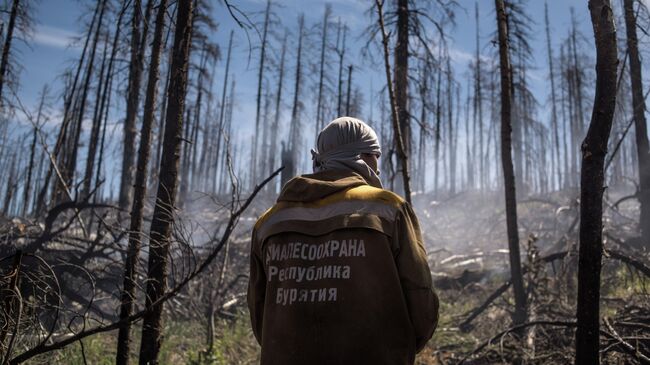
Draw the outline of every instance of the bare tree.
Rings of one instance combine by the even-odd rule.
[[[17,20],[20,6],[20,0],[13,0],[9,18],[9,22],[7,28],[7,32],[5,37],[5,41],[3,46],[2,55],[0,59],[0,110],[2,110],[3,98],[3,89],[6,82],[6,77],[8,70],[10,53],[12,42],[14,38],[14,31],[16,27]]]
[[[387,86],[389,93],[389,98],[391,109],[391,117],[393,128],[394,141],[396,140],[398,160],[402,176],[402,184],[404,191],[404,195],[407,202],[411,203],[411,197],[410,180],[408,164],[408,157],[402,133],[402,125],[396,97],[391,76],[391,70],[389,58],[389,47],[388,45],[389,39],[385,29],[383,10],[384,0],[375,0],[375,4],[378,15],[378,22],[380,29],[382,39],[384,62],[387,81]],[[401,70],[404,74],[400,76],[406,76],[406,70]],[[408,32],[408,28],[402,31]],[[405,51],[408,53],[407,45]],[[405,0],[399,0],[405,3]],[[403,112],[408,113],[405,109]],[[400,4],[406,6],[408,4]],[[404,38],[402,42],[406,41]]]
[[[555,168],[558,181],[558,188],[562,188],[562,166],[560,162],[560,150],[558,125],[557,104],[554,63],[553,62],[554,58],[551,46],[551,39],[548,12],[548,3],[545,1],[545,26],[547,45],[547,53],[549,65],[549,75],[551,91],[551,128],[553,131],[553,135],[552,164]]]
[[[258,149],[259,127],[261,115],[260,113],[262,98],[262,88],[266,57],[267,39],[269,28],[272,0],[267,0],[267,4],[264,17],[262,37],[260,47],[260,57],[258,73],[258,80],[256,102],[256,114],[255,123],[254,140],[252,148],[251,163],[251,175],[252,177],[251,182],[256,181],[258,172],[257,166],[258,162]]]
[[[270,172],[274,171],[275,167],[275,160],[277,152],[277,143],[281,105],[285,71],[285,60],[287,45],[288,34],[285,34],[283,39],[279,65],[278,68],[278,83],[275,98],[275,108],[273,124],[271,127],[271,137],[269,153],[268,167]]]
[[[140,364],[156,364],[161,342],[163,303],[155,304],[164,293],[166,288],[168,257],[172,225],[172,217],[177,190],[179,156],[187,82],[188,64],[192,30],[192,1],[181,1],[177,3],[173,51],[172,72],[169,87],[162,157],[159,170],[160,178],[157,194],[156,204],[150,230],[150,245],[147,280],[146,299],[146,307],[153,307],[144,317],[140,351]]]
[[[128,249],[126,258],[120,309],[120,319],[128,318],[133,313],[133,303],[135,299],[135,278],[136,270],[142,238],[141,234],[143,217],[143,212],[147,183],[146,175],[150,152],[151,134],[156,104],[159,77],[159,69],[163,43],[162,39],[165,26],[165,20],[167,9],[167,0],[161,0],[158,6],[154,33],[146,92],[142,125],[140,135],[140,142],[135,179],[133,203],[131,211],[131,220],[129,230],[129,238]],[[128,364],[129,360],[130,338],[130,323],[126,322],[119,328],[117,347],[116,364]]]
[[[588,131],[582,145],[582,163],[580,189],[580,216],[577,321],[576,340],[576,365],[599,364],[600,360],[599,347],[599,330],[600,314],[599,310],[600,294],[600,278],[603,243],[602,238],[603,223],[602,218],[602,199],[604,188],[604,164],[616,101],[616,93],[611,91],[616,89],[618,65],[616,31],[613,11],[609,0],[589,0],[589,7],[594,34],[597,57],[596,69],[597,77],[593,111]]]
[[[624,5],[627,40],[627,45],[630,69],[630,74],[632,93],[632,102],[635,130],[638,168],[639,176],[639,188],[638,197],[640,204],[640,226],[642,237],[646,247],[650,247],[650,148],[647,136],[647,127],[645,115],[645,101],[643,87],[642,69],[638,46],[638,40],[636,31],[637,25],[636,17],[634,11],[634,0],[624,0]]]
[[[519,238],[518,229],[516,199],[516,189],[514,171],[512,160],[511,137],[512,133],[511,120],[512,81],[511,76],[508,23],[504,0],[495,0],[498,34],[500,62],[501,88],[501,156],[504,178],[507,232],[510,264],[511,279],[515,298],[515,310],[513,314],[513,322],[518,325],[526,321],[526,297],[520,260]]]
[[[289,130],[289,140],[283,144],[282,161],[282,165],[285,167],[282,172],[281,179],[281,185],[283,185],[296,174],[296,164],[298,157],[298,149],[300,142],[300,122],[299,117],[302,106],[300,100],[302,80],[302,61],[303,51],[304,29],[304,14],[301,14],[298,19],[298,44],[297,48],[295,72],[294,91],[291,116]]]
[[[327,42],[329,19],[331,15],[331,5],[326,3],[322,24],[321,42],[320,59],[320,65],[317,102],[316,109],[316,115],[317,113],[315,136],[317,136],[319,132],[324,126],[324,103],[323,101],[324,95],[325,68],[326,60]]]
[[[133,0],[133,14],[131,22],[131,36],[128,89],[126,103],[126,114],[124,122],[124,138],[122,162],[122,171],[120,183],[119,202],[119,207],[125,210],[129,207],[132,197],[132,192],[134,168],[135,144],[137,130],[136,127],[136,116],[140,101],[140,91],[143,68],[144,50],[147,43],[142,41],[146,38],[146,28],[143,33],[141,26],[143,22],[142,15],[141,0]],[[152,5],[153,0],[148,0],[147,13]]]

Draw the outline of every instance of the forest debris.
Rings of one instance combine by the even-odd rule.
[[[610,322],[606,316],[603,321],[609,331],[606,335],[610,336],[616,339],[622,346],[625,350],[626,353],[635,357],[643,363],[646,364],[650,364],[650,358],[649,358],[643,354],[636,348],[624,340],[616,331],[610,323]]]

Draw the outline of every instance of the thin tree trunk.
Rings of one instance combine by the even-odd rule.
[[[70,112],[77,85],[83,66],[88,46],[92,37],[92,30],[97,19],[101,6],[102,2],[97,2],[84,44],[80,59],[78,63],[74,78],[68,93],[65,98],[63,115],[63,119],[52,154],[53,158],[52,161],[56,161],[66,140],[67,136],[68,125],[71,119]],[[50,164],[37,199],[35,213],[38,214],[44,211],[46,205],[45,201],[46,195],[50,185],[50,180],[54,171],[57,167],[53,164]],[[57,193],[56,187],[59,186],[58,183],[54,183],[55,188],[52,194],[53,198]]]
[[[135,150],[136,134],[136,117],[139,106],[140,96],[140,88],[143,69],[143,62],[145,45],[141,43],[142,39],[141,30],[142,17],[141,0],[134,0],[133,7],[132,27],[129,72],[129,79],[126,106],[126,114],[124,122],[124,139],[121,176],[119,198],[119,207],[124,210],[128,209],[131,203],[132,193]]]
[[[10,206],[13,199],[13,195],[15,190],[16,182],[16,157],[15,153],[12,155],[10,164],[2,171],[8,170],[8,177],[7,181],[3,207],[2,212],[4,216],[10,215]]]
[[[343,26],[343,31],[342,42],[340,42],[341,32],[341,28],[342,28],[340,20],[339,20],[337,32],[337,40],[336,42],[337,46],[336,50],[338,54],[339,58],[338,86],[337,111],[337,117],[342,116],[342,106],[343,70],[343,66],[345,51],[345,47],[346,35],[347,27]]]
[[[329,17],[331,13],[331,7],[328,3],[325,8],[322,27],[321,47],[320,60],[320,66],[318,90],[317,105],[316,109],[317,117],[315,136],[317,136],[320,131],[324,126],[323,103],[324,73],[325,75],[325,57],[327,49],[327,33],[329,21]]]
[[[107,55],[109,43],[107,38],[104,45],[104,50],[99,75],[98,83],[96,88],[95,105],[93,117],[93,122],[90,135],[87,155],[86,160],[85,172],[83,182],[83,187],[81,196],[85,198],[90,192],[94,166],[100,133],[101,125],[102,101],[107,91],[101,87],[109,77],[106,72]]]
[[[33,132],[32,138],[32,142],[30,148],[30,155],[27,173],[27,180],[24,189],[24,194],[22,212],[22,216],[26,216],[28,212],[28,209],[30,201],[30,196],[32,184],[32,179],[34,166],[34,162],[36,153],[36,144],[41,121],[43,114],[43,110],[45,103],[45,99],[48,92],[48,88],[46,84],[42,91],[38,109],[36,121]]]
[[[348,78],[346,100],[346,115],[350,116],[351,110],[350,111],[351,104],[350,106],[351,100],[351,90],[352,80],[353,66],[351,63],[348,67]]]
[[[451,66],[450,57],[446,57],[447,88],[446,92],[447,94],[447,111],[448,133],[448,144],[449,150],[448,155],[449,163],[449,184],[448,188],[451,195],[455,193],[455,153],[453,119],[453,78]]]
[[[159,69],[162,50],[162,38],[165,26],[165,20],[167,8],[167,0],[161,0],[159,4],[156,19],[145,99],[143,118],[141,129],[134,189],[133,203],[131,211],[131,218],[129,230],[129,240],[123,280],[123,289],[121,294],[120,319],[123,320],[132,314],[134,300],[136,296],[135,289],[135,278],[136,270],[142,238],[141,234],[143,218],[143,209],[146,196],[147,178],[146,174],[150,153],[151,134],[156,104],[159,76]],[[129,363],[130,341],[130,323],[126,320],[123,326],[119,327],[116,360],[116,364],[125,365]]]
[[[296,174],[295,166],[297,159],[298,147],[300,135],[299,116],[299,102],[300,92],[302,63],[301,65],[304,30],[304,16],[302,13],[299,18],[298,35],[298,45],[296,59],[296,68],[292,111],[289,132],[289,138],[286,149],[288,152],[283,159],[283,164],[285,167],[281,174],[281,184],[283,187],[285,183]]]
[[[435,194],[439,194],[439,173],[440,151],[441,133],[440,131],[442,123],[442,103],[441,96],[443,69],[439,64],[438,68],[436,84],[436,120],[434,140],[434,186],[433,190]],[[442,45],[439,48],[439,59],[442,60]]]
[[[554,141],[553,158],[552,163],[557,172],[558,189],[561,189],[562,185],[562,170],[560,160],[559,129],[558,125],[557,104],[555,85],[555,80],[553,58],[551,44],[550,30],[548,12],[548,5],[545,1],[545,23],[547,46],[547,52],[549,64],[549,75],[551,86],[551,128],[553,131],[553,143]]]
[[[18,11],[20,4],[20,0],[13,0],[12,6],[9,18],[9,22],[7,32],[0,62],[0,110],[3,110],[3,89],[6,82],[6,77],[8,69],[11,45],[13,39],[13,35],[15,28]]]
[[[285,58],[288,34],[285,34],[282,45],[281,55],[280,59],[278,81],[278,88],[276,92],[275,108],[275,112],[273,124],[271,128],[271,139],[269,155],[269,169],[268,173],[271,174],[275,169],[275,160],[277,152],[277,144],[280,114],[281,106],[284,75]],[[275,193],[275,188],[272,189]]]
[[[642,76],[642,66],[640,60],[638,46],[638,40],[636,30],[637,24],[633,6],[634,0],[624,0],[625,16],[627,35],[627,45],[629,58],[632,99],[634,117],[638,166],[639,178],[639,193],[638,193],[640,205],[640,227],[643,241],[648,248],[650,248],[650,149],[647,134],[647,127],[645,115],[645,102],[643,93]]]
[[[408,62],[409,14],[409,0],[397,0],[397,38],[395,48],[394,83],[394,94],[397,113],[400,126],[400,134],[404,148],[405,160],[406,156],[410,156],[412,151],[411,144],[411,134],[409,114],[407,107],[408,101]],[[398,170],[402,171],[402,175],[408,175],[409,171],[403,171],[407,168],[402,164],[402,159],[398,159]],[[398,186],[398,190],[404,189],[405,196],[407,186]]]
[[[231,31],[229,39],[227,56],[225,72],[223,85],[218,128],[215,164],[215,171],[218,172],[220,167],[225,170],[224,166],[219,164],[219,160],[222,153],[221,150],[221,142],[226,134],[224,131],[224,120],[226,105],[226,98],[230,64],[233,39],[234,32]],[[215,176],[215,181],[217,180]]]
[[[92,77],[95,60],[95,56],[99,42],[101,31],[103,16],[107,6],[107,1],[103,0],[101,3],[101,9],[99,15],[99,19],[92,44],[90,56],[88,63],[83,87],[80,102],[75,130],[72,140],[70,155],[65,165],[64,172],[64,177],[66,185],[69,187],[73,186],[74,181],[73,180],[75,174],[76,168],[80,137],[82,133],[82,128],[88,94]],[[57,190],[63,191],[62,188]],[[98,83],[101,84],[101,79]]]
[[[482,88],[482,81],[479,39],[479,18],[478,1],[475,4],[476,32],[476,65],[475,100],[477,111],[478,136],[479,142],[477,146],[478,150],[474,157],[479,159],[479,189],[484,189],[486,180],[483,139],[483,111],[482,107],[483,103]]]
[[[261,117],[260,113],[262,98],[262,87],[265,62],[268,30],[271,4],[271,0],[267,0],[261,45],[260,56],[260,60],[258,72],[258,80],[256,102],[256,114],[255,123],[254,140],[252,148],[251,163],[251,184],[255,184],[258,172],[257,166],[258,162],[258,150],[259,126]]]
[[[509,38],[507,16],[504,0],[495,0],[498,31],[501,83],[501,156],[504,178],[507,229],[511,279],[513,286],[515,301],[515,310],[512,317],[515,325],[524,323],[526,319],[526,297],[520,260],[520,254],[517,215],[515,179],[511,152],[511,136],[512,132],[511,121],[511,101],[512,95],[511,66],[509,56]]]
[[[161,342],[163,303],[157,303],[158,299],[163,295],[166,289],[168,258],[177,186],[179,157],[187,81],[188,66],[192,27],[192,1],[179,1],[177,5],[177,15],[175,23],[175,31],[173,51],[172,72],[169,88],[162,157],[160,168],[160,180],[157,193],[157,197],[150,232],[150,247],[148,267],[146,297],[146,307],[152,309],[144,315],[140,352],[140,365],[156,364]]]
[[[617,75],[617,43],[613,12],[609,0],[590,0],[589,5],[594,33],[597,56],[596,71],[596,89],[590,126],[582,145],[582,159],[580,205],[580,214],[577,321],[576,340],[576,365],[590,365],[599,364],[600,279],[602,252],[602,197],[604,189],[604,164],[616,101],[616,93],[611,91],[616,89]]]
[[[385,69],[389,94],[389,99],[391,107],[391,118],[393,127],[394,137],[397,147],[398,162],[400,163],[405,200],[410,204],[411,202],[411,195],[408,156],[402,133],[402,123],[401,116],[393,86],[389,57],[388,36],[385,30],[383,11],[384,0],[375,0],[375,4],[378,12],[378,21],[382,37],[383,52]],[[408,36],[403,34],[401,38],[398,34],[398,48],[402,48],[401,51],[408,53],[408,45],[403,42],[407,42]],[[407,19],[402,19],[402,22],[407,22],[406,29],[401,30],[408,33],[408,8],[397,11],[399,12],[406,12]],[[408,80],[401,80],[402,77],[406,76],[406,70],[400,70],[400,83]],[[407,0],[400,0],[400,7],[407,6]],[[401,66],[407,66],[406,61],[400,57],[395,58],[400,58]],[[404,114],[408,114],[407,110],[403,110]],[[399,68],[396,64],[396,73]],[[405,96],[406,90],[402,90]],[[399,24],[397,28],[401,29]],[[396,80],[399,77],[395,76]],[[400,46],[400,39],[402,43]],[[403,87],[408,86],[404,84]]]

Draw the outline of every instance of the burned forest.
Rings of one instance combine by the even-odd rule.
[[[414,359],[419,365],[502,364],[650,364],[650,145],[647,126],[650,85],[650,0],[331,0],[1,0],[0,23],[0,364],[260,364],[263,357],[251,320],[249,282],[254,275],[251,255],[258,219],[270,209],[293,178],[318,171],[318,135],[333,120],[345,116],[362,120],[376,132],[382,154],[377,154],[380,185],[402,197],[417,218],[434,291],[439,297],[439,318],[434,335]]]

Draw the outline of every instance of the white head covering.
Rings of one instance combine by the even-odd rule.
[[[340,117],[329,123],[319,134],[317,140],[317,151],[311,149],[314,172],[332,169],[341,169],[350,170],[361,175],[370,185],[381,188],[382,186],[377,172],[372,170],[359,156],[363,153],[381,155],[381,150],[377,136],[373,129],[361,120],[350,117]]]

